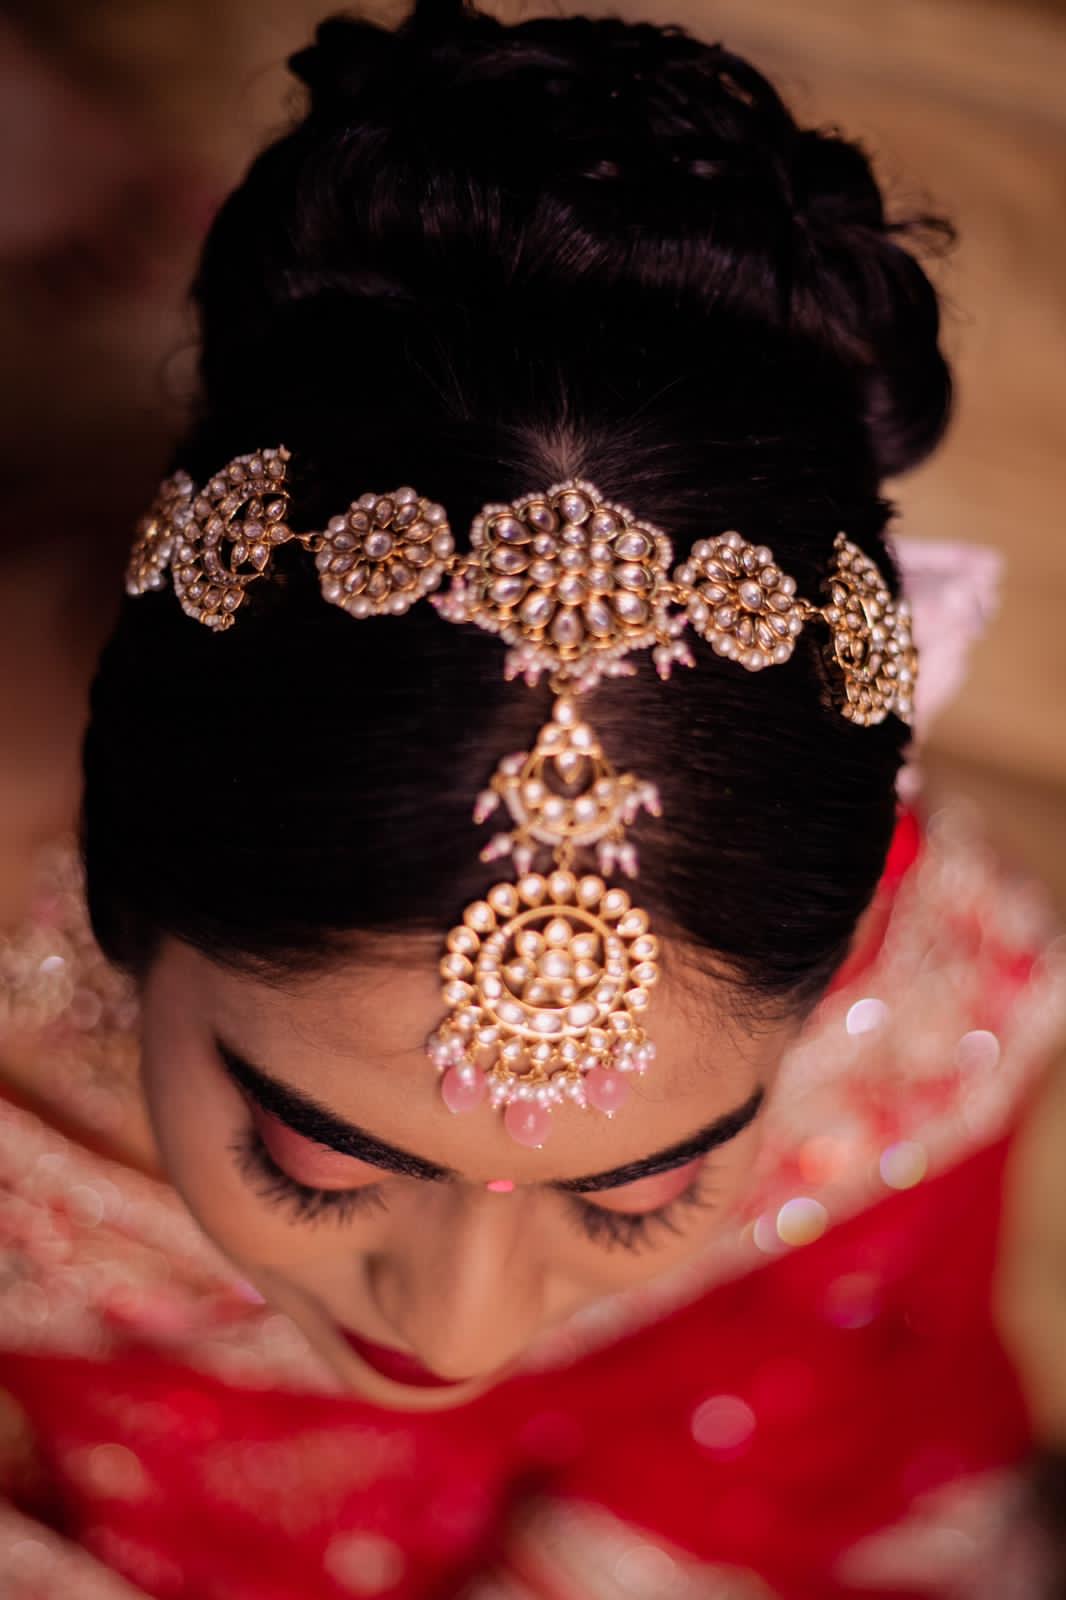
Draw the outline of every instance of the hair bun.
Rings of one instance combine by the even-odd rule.
[[[309,89],[312,113],[326,112],[335,113],[354,110],[376,67],[390,61],[395,53],[395,39],[383,30],[353,19],[337,17],[323,22],[317,28],[314,43],[291,55],[287,63],[289,70]]]
[[[940,439],[950,412],[952,393],[950,373],[939,346],[940,309],[937,294],[916,252],[943,246],[955,237],[945,219],[921,215],[889,219],[869,158],[859,144],[820,130],[802,130],[796,136],[792,169],[797,238],[796,271],[792,292],[792,323],[856,369],[863,387],[865,420],[880,470],[885,476],[904,471],[924,458]]]
[[[409,14],[395,29],[387,29],[371,21],[343,15],[328,18],[317,26],[314,43],[288,57],[289,70],[310,90],[312,112],[331,114],[348,109],[355,112],[376,71],[386,63],[398,75],[410,72],[414,89],[416,72],[426,89],[432,86],[425,70],[439,64],[427,58],[427,50],[456,43],[461,36],[465,44],[475,32],[506,38],[510,30],[493,18],[478,11],[465,0],[417,0]]]
[[[946,228],[925,218],[890,220],[866,152],[833,132],[800,127],[770,82],[746,60],[673,26],[584,16],[544,17],[507,26],[464,0],[422,0],[395,31],[358,18],[330,18],[289,64],[312,93],[309,118],[264,153],[222,214],[209,242],[199,293],[207,320],[228,323],[228,351],[264,349],[299,317],[302,340],[310,302],[328,293],[334,326],[355,330],[384,303],[398,335],[419,337],[423,321],[468,297],[469,311],[535,324],[535,309],[595,299],[596,318],[617,323],[620,339],[645,323],[689,348],[696,330],[753,324],[816,348],[851,381],[874,461],[885,476],[921,461],[940,437],[948,416],[952,386],[939,346],[939,303],[913,248]],[[328,359],[308,343],[308,361]]]

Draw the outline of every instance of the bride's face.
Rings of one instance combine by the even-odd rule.
[[[721,1226],[751,1164],[758,1136],[758,1105],[796,1028],[783,1023],[748,1031],[728,1022],[714,981],[667,957],[647,1022],[659,1055],[615,1117],[560,1107],[541,1150],[516,1145],[487,1106],[457,1117],[444,1106],[423,1043],[441,1019],[435,945],[412,943],[400,959],[276,985],[238,976],[171,940],[156,961],[143,994],[145,1080],[163,1166],[203,1228],[267,1300],[289,1315],[350,1388],[397,1407],[456,1404],[499,1377],[540,1339],[592,1302],[636,1286],[692,1260]]]

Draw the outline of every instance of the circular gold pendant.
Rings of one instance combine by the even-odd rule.
[[[629,1094],[626,1074],[644,1072],[656,1054],[640,1022],[659,974],[659,945],[644,910],[633,905],[625,889],[607,886],[602,878],[558,869],[546,875],[527,873],[515,883],[499,883],[465,910],[462,924],[451,931],[441,964],[442,994],[450,1013],[428,1047],[440,1073],[443,1100],[454,1113],[472,1109],[487,1097],[492,1106],[503,1109],[506,1129],[519,1143],[540,1146],[547,1134],[552,1108],[567,1103],[613,1113]]]

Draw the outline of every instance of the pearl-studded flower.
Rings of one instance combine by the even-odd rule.
[[[836,563],[828,583],[830,601],[821,614],[831,630],[830,659],[837,669],[832,681],[844,687],[835,697],[842,714],[862,727],[876,725],[893,712],[909,725],[913,716],[913,696],[917,670],[917,655],[911,631],[911,612],[906,600],[894,600],[877,565],[841,532],[835,540]]]
[[[582,720],[574,697],[562,695],[556,700],[551,720],[542,727],[533,750],[510,754],[501,761],[488,788],[478,795],[474,811],[474,822],[482,823],[504,802],[516,826],[510,833],[496,833],[481,852],[481,860],[491,861],[511,853],[518,873],[530,872],[538,845],[568,856],[578,849],[594,849],[600,870],[606,874],[618,867],[632,878],[638,871],[637,847],[624,836],[642,807],[654,815],[662,814],[657,788],[630,773],[618,774],[606,757],[592,729]]]
[[[552,1108],[568,1103],[613,1114],[629,1095],[625,1074],[645,1071],[656,1054],[639,1021],[658,977],[659,942],[648,930],[648,917],[621,888],[609,888],[601,877],[557,870],[548,875],[526,874],[515,883],[500,882],[465,910],[462,924],[450,932],[441,964],[442,996],[450,1013],[427,1047],[441,1075],[441,1093],[448,1108],[457,1113],[472,1110],[487,1097],[493,1107],[503,1109],[505,1130],[518,1142],[540,1148],[548,1133]]]
[[[406,486],[384,495],[367,493],[351,504],[346,514],[330,519],[315,558],[323,597],[356,617],[404,613],[414,602],[438,587],[445,573],[445,564],[454,552],[454,542],[443,506],[419,497],[414,489]]]
[[[236,458],[188,504],[179,504],[169,518],[175,534],[170,566],[175,592],[185,613],[213,629],[229,628],[250,584],[266,572],[274,548],[294,538],[284,521],[288,498],[285,482],[289,452],[281,447]]]
[[[803,628],[806,612],[803,603],[796,600],[796,581],[779,570],[768,547],[752,545],[734,531],[695,544],[688,560],[675,571],[675,582],[687,592],[687,612],[694,629],[721,655],[735,660],[749,671],[786,662],[793,653],[796,639]]]
[[[670,636],[668,572],[673,550],[664,532],[607,499],[587,480],[572,478],[541,493],[483,507],[471,525],[472,560],[449,592],[434,603],[449,620],[470,621],[501,636],[511,647],[505,669],[509,678],[520,674],[532,685],[543,672],[553,672],[587,690],[603,675],[620,675],[621,657],[635,649],[655,645]]]

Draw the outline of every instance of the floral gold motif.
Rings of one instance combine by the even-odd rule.
[[[444,999],[451,1013],[429,1044],[449,1110],[470,1110],[487,1095],[494,1108],[506,1108],[505,1125],[517,1142],[539,1147],[547,1135],[549,1110],[568,1102],[613,1114],[628,1095],[622,1074],[645,1071],[656,1053],[640,1022],[658,978],[659,941],[649,932],[649,919],[622,888],[609,888],[601,877],[559,869],[545,876],[533,873],[491,887],[486,899],[467,906],[462,924],[451,931],[441,966]]]
[[[771,551],[766,546],[754,546],[733,531],[711,540],[697,541],[688,560],[677,570],[677,581],[691,590],[686,610],[693,626],[718,654],[737,661],[749,671],[788,661],[806,619],[803,607],[796,599],[796,583],[775,565]]]
[[[560,865],[569,865],[577,849],[595,849],[600,872],[610,873],[617,864],[629,877],[635,877],[639,866],[635,847],[623,835],[642,807],[656,816],[662,814],[657,788],[631,774],[617,775],[592,729],[580,717],[576,701],[570,696],[558,697],[551,720],[540,729],[533,751],[508,754],[500,763],[488,789],[477,795],[474,822],[483,823],[503,802],[516,825],[512,832],[495,834],[480,854],[486,862],[511,853],[518,873],[530,871],[538,844],[554,850]]]
[[[531,685],[546,671],[586,689],[632,650],[657,645],[670,630],[668,573],[673,549],[664,532],[602,496],[593,483],[572,478],[541,493],[486,506],[475,516],[470,533],[472,555],[441,608],[449,620],[469,621],[498,634],[512,647],[505,666],[508,677],[522,674]]]
[[[443,507],[420,497],[407,485],[385,495],[365,494],[350,505],[347,513],[330,520],[316,555],[323,597],[356,617],[403,614],[413,603],[439,586],[455,546]]]

